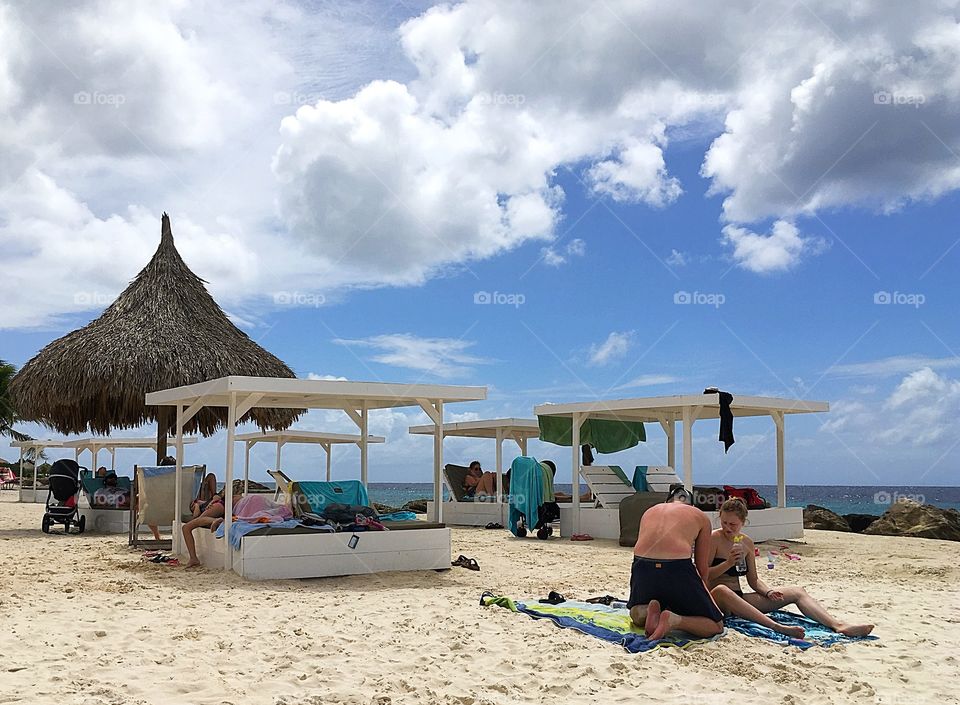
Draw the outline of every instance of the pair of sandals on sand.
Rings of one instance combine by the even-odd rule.
[[[605,596],[591,597],[585,601],[590,604],[600,604],[608,606],[614,602],[625,602],[620,598],[609,595],[603,595]],[[546,599],[540,599],[538,603],[554,605],[565,602],[566,598],[561,594],[554,591],[550,591]]]
[[[144,553],[142,561],[158,564],[161,564],[175,567],[180,565],[179,559],[171,555],[165,555],[164,553],[157,551],[148,551]]]

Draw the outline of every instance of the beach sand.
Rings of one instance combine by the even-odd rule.
[[[252,583],[218,571],[180,569],[144,563],[121,536],[41,534],[42,505],[16,504],[8,491],[0,503],[0,654],[0,702],[85,704],[156,703],[240,704],[401,703],[638,703],[958,703],[960,668],[960,544],[946,542],[808,531],[805,540],[791,545],[803,560],[780,563],[762,577],[774,585],[801,584],[839,615],[876,622],[879,641],[802,651],[734,633],[685,651],[667,649],[633,656],[617,646],[497,608],[478,606],[482,590],[528,599],[556,590],[570,598],[626,593],[632,552],[609,541],[586,542],[518,540],[501,531],[454,529],[452,553],[475,557],[483,569]]]

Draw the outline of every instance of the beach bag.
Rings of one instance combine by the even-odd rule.
[[[330,521],[340,524],[353,524],[358,515],[377,520],[379,519],[377,512],[372,507],[360,505],[354,505],[339,503],[332,503],[325,506],[320,513],[325,518]]]
[[[749,510],[762,509],[767,508],[769,505],[757,492],[754,488],[738,488],[726,485],[723,487],[726,498],[740,497],[745,502]]]

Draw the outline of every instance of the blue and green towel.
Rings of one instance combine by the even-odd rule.
[[[683,648],[717,639],[723,634],[707,639],[675,633],[656,641],[648,639],[643,630],[634,625],[624,602],[616,602],[609,606],[568,600],[560,604],[526,603],[513,601],[509,598],[486,594],[480,599],[483,606],[495,605],[538,619],[549,619],[559,627],[572,629],[621,646],[630,653],[640,653],[666,647]],[[788,612],[779,611],[770,614],[771,618],[784,624],[803,627],[807,633],[804,640],[792,639],[759,625],[740,618],[730,617],[725,620],[725,626],[746,635],[770,640],[783,645],[792,645],[803,649],[877,639],[873,636],[858,638],[841,635],[814,621]]]

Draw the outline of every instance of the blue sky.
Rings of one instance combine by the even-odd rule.
[[[959,133],[956,61],[956,14],[925,3],[910,21],[882,9],[854,17],[814,3],[822,23],[788,12],[795,53],[761,37],[766,15],[737,19],[755,40],[750,62],[736,26],[715,40],[722,55],[715,66],[655,35],[658,21],[705,49],[697,28],[710,18],[659,15],[656,7],[639,4],[543,17],[527,6],[465,3],[445,8],[370,3],[332,20],[327,4],[283,5],[283,12],[250,1],[227,28],[179,9],[150,12],[141,19],[162,29],[193,27],[197,34],[165,56],[140,57],[176,77],[204,55],[204,74],[153,99],[191,116],[177,135],[152,125],[130,74],[80,58],[44,14],[8,13],[2,28],[23,39],[28,26],[46,39],[50,51],[30,45],[20,61],[65,90],[124,97],[120,106],[57,103],[46,131],[26,117],[45,97],[29,94],[14,71],[8,119],[49,151],[23,155],[21,146],[0,142],[22,173],[7,176],[0,229],[19,290],[2,320],[2,357],[20,366],[47,342],[94,318],[148,260],[158,241],[160,210],[168,210],[181,253],[243,329],[303,376],[487,385],[488,401],[450,408],[455,417],[529,416],[537,403],[698,392],[712,384],[737,393],[830,400],[831,414],[788,419],[788,478],[804,484],[956,485],[960,400],[956,299]],[[741,420],[735,445],[725,457],[712,421],[696,425],[697,482],[772,483],[775,470],[772,421]],[[428,481],[431,443],[404,433],[420,415],[385,411],[373,425],[389,442],[371,452],[372,481]],[[626,466],[662,462],[663,435],[653,427],[647,445],[608,460]],[[493,443],[450,440],[447,459],[493,461]],[[288,447],[286,467],[305,474],[323,465],[322,452]],[[534,52],[486,34],[490,12],[508,31],[527,32]],[[190,456],[222,469],[223,439],[204,440]],[[230,54],[227,30],[245,37],[256,69]],[[311,413],[308,426],[349,432],[345,417]],[[567,450],[534,443],[530,450],[570,471]],[[342,448],[334,466],[339,477],[353,476],[357,453]],[[117,145],[104,136],[118,120],[138,139]],[[263,478],[272,452],[255,455],[255,477]],[[58,126],[78,132],[75,145],[59,139]],[[582,66],[610,62],[610,71],[593,75]],[[107,55],[130,50],[107,39]],[[619,72],[634,59],[642,76]],[[50,63],[55,53],[74,77]]]

